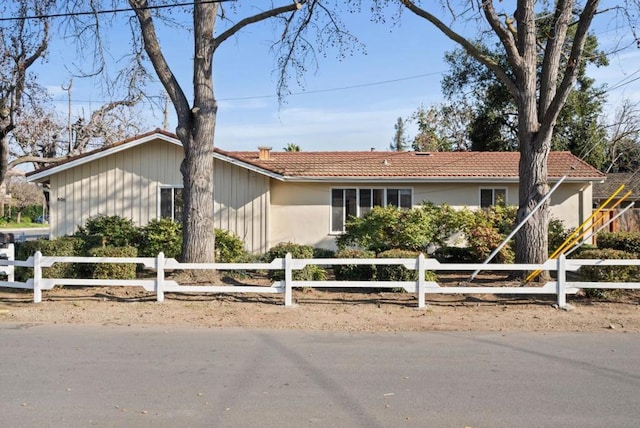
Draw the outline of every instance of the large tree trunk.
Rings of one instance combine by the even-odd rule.
[[[521,141],[520,159],[519,170],[519,206],[517,216],[518,224],[526,217],[549,191],[547,176],[547,162],[549,142]],[[549,203],[547,199],[526,222],[516,235],[516,249],[515,253],[516,263],[542,263],[548,259],[548,238],[547,234],[549,214]]]

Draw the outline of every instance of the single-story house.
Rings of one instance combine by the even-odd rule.
[[[250,252],[261,253],[280,242],[294,242],[328,249],[335,248],[335,237],[343,232],[345,219],[349,215],[361,216],[374,206],[391,204],[407,208],[421,205],[425,201],[448,204],[454,207],[486,207],[501,199],[512,205],[518,205],[518,152],[395,152],[383,151],[276,152],[264,147],[254,151],[226,151],[216,148],[214,156],[214,205],[215,227],[232,231],[242,239]],[[179,169],[183,156],[183,146],[173,133],[158,129],[29,173],[27,180],[45,185],[50,193],[50,237],[72,234],[92,216],[100,214],[129,217],[138,225],[145,225],[152,219],[163,217],[179,219],[182,206],[182,179]],[[568,175],[551,198],[552,215],[564,222],[566,227],[576,227],[590,216],[592,201],[592,183],[604,180],[603,174],[568,152],[552,152],[549,157],[548,170],[551,184]]]

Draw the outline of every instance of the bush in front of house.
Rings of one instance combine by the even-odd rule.
[[[62,237],[54,240],[43,239],[21,242],[16,245],[16,260],[25,260],[34,255],[37,251],[41,252],[43,256],[80,256],[83,245],[83,241],[77,238],[69,237]],[[79,264],[69,263],[55,263],[53,266],[41,269],[43,278],[77,278],[79,271]],[[21,267],[17,267],[15,271],[16,280],[23,281],[33,277],[33,269]]]
[[[166,258],[174,258],[179,259],[181,254],[182,238],[182,228],[181,224],[168,218],[152,219],[146,226],[139,228],[139,239],[136,245],[138,253],[142,257],[155,257],[162,251]]]
[[[600,232],[597,236],[597,247],[603,249],[613,249],[628,252],[626,253],[640,254],[640,232],[617,232],[613,233],[607,232]]]
[[[439,248],[434,251],[433,256],[438,262],[443,263],[472,263],[478,261],[475,255],[471,249],[467,247],[455,247],[445,246]]]
[[[81,226],[75,236],[83,239],[86,243],[85,249],[100,246],[111,246],[115,247],[134,246],[139,239],[139,229],[134,225],[132,220],[119,216],[109,216],[100,214],[89,218],[84,226]]]
[[[382,281],[416,281],[418,278],[418,270],[411,270],[402,265],[376,265],[376,279]],[[419,256],[420,252],[406,250],[394,249],[377,254],[377,258],[388,258],[415,259]],[[425,271],[425,279],[428,281],[436,281],[438,276],[432,271]]]
[[[373,280],[375,277],[376,265],[365,265],[353,264],[351,265],[334,265],[333,269],[334,271],[335,279],[339,281],[362,281]],[[335,255],[336,258],[345,259],[362,259],[375,258],[376,256],[373,251],[357,249],[346,248],[337,251]]]
[[[584,281],[593,282],[623,282],[638,281],[640,277],[640,267],[636,266],[581,266],[578,272],[580,273]],[[604,260],[615,259],[635,259],[637,255],[623,251],[612,249],[594,249],[582,251],[579,256],[580,259],[600,259]],[[583,290],[588,297],[605,298],[619,290],[593,289],[589,288]]]
[[[84,265],[88,271],[91,278],[100,279],[136,279],[136,263],[97,263],[95,264]],[[129,257],[133,258],[137,257],[137,249],[131,246],[117,247],[108,247],[97,247],[89,250],[89,257],[103,257],[108,258],[112,257],[116,258]]]
[[[437,206],[432,203],[424,203],[422,206],[407,210],[393,206],[379,207],[374,207],[362,217],[352,217],[345,223],[345,233],[336,238],[337,248],[357,248],[366,249],[378,253],[392,249],[400,249],[425,252],[429,245],[442,245],[449,236],[459,229],[463,219],[468,214],[464,211],[457,211],[446,205]]]
[[[246,261],[249,258],[244,246],[244,242],[236,235],[228,231],[220,229],[215,229],[215,262],[220,263],[237,263]]]
[[[292,258],[297,259],[311,259],[314,255],[314,251],[311,246],[292,243],[290,242],[284,242],[276,245],[267,252],[264,257],[264,261],[268,263],[277,258],[285,258],[287,253],[291,253]],[[301,281],[310,280],[322,281],[326,279],[326,272],[320,267],[316,265],[307,265],[302,270],[293,270],[293,279]],[[269,276],[272,280],[279,281],[284,279],[284,270],[271,270]]]

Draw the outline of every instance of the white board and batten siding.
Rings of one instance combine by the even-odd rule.
[[[150,220],[158,217],[159,195],[159,186],[181,186],[183,181],[178,168],[183,157],[182,147],[159,141],[154,141],[106,156],[62,171],[50,177],[50,192],[51,236],[56,237],[72,234],[91,217],[98,215],[117,215],[131,219],[136,225],[145,226]]]
[[[214,220],[215,228],[231,231],[244,241],[246,250],[257,254],[266,252],[269,248],[269,235],[268,231],[270,207],[270,178],[262,174],[215,159],[214,164]]]
[[[144,226],[151,220],[159,217],[159,206],[160,188],[164,186],[182,187],[180,168],[184,155],[182,146],[161,140],[155,140],[107,155],[60,171],[50,176],[50,237],[59,237],[73,234],[91,217],[98,215],[116,215],[131,219],[135,225]],[[217,160],[214,169],[215,227],[235,233],[245,242],[246,249],[256,254],[268,250],[269,177]]]

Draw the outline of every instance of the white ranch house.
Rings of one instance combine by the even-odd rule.
[[[277,243],[289,241],[329,249],[335,248],[335,237],[343,231],[346,215],[362,215],[373,206],[391,204],[402,207],[420,206],[424,201],[474,208],[490,205],[502,197],[509,204],[518,205],[518,152],[382,152],[378,151],[338,152],[275,152],[265,147],[253,152],[226,151],[215,148],[214,203],[215,227],[231,231],[243,239],[248,250],[257,253],[264,252]],[[182,179],[179,169],[183,156],[183,146],[174,134],[159,129],[28,173],[27,180],[47,186],[50,194],[50,238],[73,234],[90,217],[100,214],[130,217],[136,225],[144,225],[154,218],[165,217],[179,218],[182,207]],[[566,178],[551,197],[552,216],[563,221],[566,227],[576,227],[586,220],[592,212],[592,183],[604,181],[605,175],[568,152],[551,152],[547,169],[551,186],[566,174]]]

